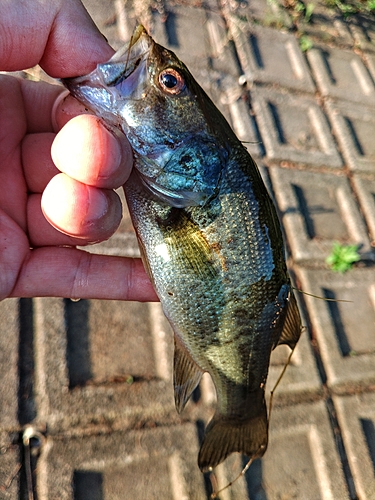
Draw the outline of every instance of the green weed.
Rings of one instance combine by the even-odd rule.
[[[313,43],[311,39],[306,35],[302,34],[299,39],[299,45],[302,51],[305,52],[313,47]]]
[[[337,8],[343,14],[344,18],[346,18],[356,14],[362,14],[369,13],[375,15],[375,0],[354,0],[350,1],[332,0],[325,0],[326,6],[333,8]]]
[[[333,271],[343,273],[351,269],[353,265],[356,261],[360,260],[360,256],[358,252],[358,245],[341,245],[341,243],[335,242],[332,249],[331,254],[327,257],[326,262],[330,267]]]
[[[294,17],[304,21],[305,23],[309,23],[310,21],[315,7],[313,3],[306,3],[300,0],[284,0],[284,5],[290,12],[294,13]]]

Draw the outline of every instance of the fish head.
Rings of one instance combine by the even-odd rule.
[[[88,75],[63,80],[64,84],[74,96],[110,125],[118,127],[125,133],[133,148],[137,169],[149,190],[172,205],[179,208],[190,205],[201,205],[216,194],[222,168],[228,157],[229,143],[234,134],[225,120],[185,66],[174,53],[159,45],[148,34],[143,26],[138,25],[128,45],[121,49],[107,62],[100,64]]]

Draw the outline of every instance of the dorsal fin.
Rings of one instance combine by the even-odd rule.
[[[176,408],[179,414],[185,406],[192,393],[199,383],[203,374],[203,372],[192,359],[175,335],[174,368],[174,395]]]
[[[300,315],[295,297],[292,290],[290,290],[288,300],[287,298],[286,305],[287,309],[282,332],[279,340],[277,345],[286,344],[292,349],[294,349],[300,337],[302,331],[302,327]]]

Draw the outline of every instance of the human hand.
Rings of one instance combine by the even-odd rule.
[[[114,189],[122,185],[129,176],[132,164],[132,152],[123,134],[108,131],[96,117],[86,114],[84,109],[72,96],[62,100],[62,87],[0,75],[0,300],[7,297],[49,296],[135,300],[157,300],[156,295],[146,275],[140,260],[89,254],[74,247],[107,239],[117,228],[121,219],[121,203]],[[95,26],[79,0],[56,0],[52,2],[33,0],[28,2],[7,2],[0,7],[0,71],[15,71],[31,67],[38,63],[51,76],[61,78],[88,73],[98,62],[107,60],[113,52]]]

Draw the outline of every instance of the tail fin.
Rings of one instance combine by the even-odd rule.
[[[236,418],[229,418],[216,413],[206,429],[206,433],[198,457],[198,464],[202,472],[210,470],[218,465],[228,457],[232,452],[239,452],[244,454],[251,458],[257,458],[263,456],[266,450],[268,442],[268,427],[267,412],[264,400],[260,411],[257,415],[244,420]]]

